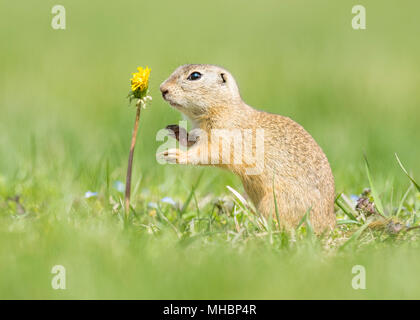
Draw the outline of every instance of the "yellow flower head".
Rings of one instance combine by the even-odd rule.
[[[150,74],[151,69],[147,67],[144,69],[141,67],[137,67],[138,72],[132,74],[131,83],[131,88],[134,94],[139,97],[144,95],[146,92],[148,88],[148,82]]]

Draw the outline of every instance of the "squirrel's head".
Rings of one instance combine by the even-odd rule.
[[[178,109],[192,119],[205,115],[212,107],[225,106],[227,107],[238,103],[241,99],[238,87],[232,75],[224,69],[218,66],[202,64],[188,64],[180,67],[175,70],[168,79],[161,84],[160,88],[163,98],[167,101],[174,107]]]

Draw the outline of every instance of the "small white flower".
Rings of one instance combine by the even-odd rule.
[[[161,199],[162,204],[163,203],[166,203],[172,205],[172,206],[176,206],[176,202],[170,197],[165,197]]]
[[[86,195],[84,196],[86,199],[98,196],[98,192],[94,192],[88,191],[84,194]]]
[[[149,202],[148,205],[149,208],[157,209],[158,207],[157,203],[153,202]]]
[[[115,181],[113,185],[113,186],[118,192],[123,193],[125,190],[125,186],[123,182],[119,181]]]

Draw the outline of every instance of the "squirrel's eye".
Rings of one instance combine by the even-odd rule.
[[[190,80],[196,80],[200,79],[202,75],[201,74],[201,73],[194,71],[196,72],[191,73],[188,77],[187,79]]]

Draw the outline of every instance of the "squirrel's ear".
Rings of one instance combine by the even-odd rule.
[[[227,77],[225,73],[220,73],[221,79],[222,79],[222,83],[226,83],[226,81]]]

